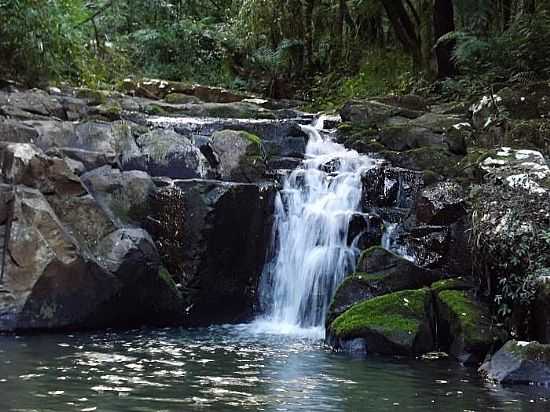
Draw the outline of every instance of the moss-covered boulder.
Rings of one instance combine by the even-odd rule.
[[[164,101],[167,103],[174,104],[196,104],[201,103],[201,100],[197,97],[194,96],[181,93],[170,93],[164,97]]]
[[[550,345],[533,342],[524,342],[512,340],[508,342],[484,364],[479,369],[480,373],[489,380],[504,384],[530,384],[543,385],[547,386],[550,382]]]
[[[434,293],[436,305],[438,339],[440,347],[444,350],[448,350],[450,354],[464,364],[469,365],[475,365],[481,363],[497,339],[497,335],[492,325],[489,309],[486,305],[479,303],[467,287],[467,283],[457,280],[444,283],[437,283],[432,286]]]
[[[362,101],[350,101],[344,105],[340,113],[343,121],[359,124],[370,127],[373,126],[382,126],[386,124],[388,120],[394,117],[404,117],[409,119],[413,119],[420,116],[425,112],[422,111],[414,110],[388,104],[373,100],[364,100]]]
[[[416,290],[408,290],[385,295],[356,304],[334,320],[329,326],[327,332],[328,342],[336,349],[347,351],[352,350],[358,350],[386,355],[399,355],[412,356],[428,352],[434,348],[434,344],[431,321],[431,294],[428,288]]]
[[[262,178],[266,171],[266,163],[264,158],[261,140],[258,136],[245,131],[223,130],[213,134],[211,138],[211,144],[213,151],[218,163],[218,170],[222,180],[242,182],[251,182],[256,181]]]
[[[409,289],[414,289],[427,286],[440,279],[442,273],[419,267],[405,259],[379,246],[374,246],[363,252],[359,260],[357,269],[359,272],[349,275],[338,288],[331,304],[327,318],[327,324],[355,304],[376,297],[389,293]]]

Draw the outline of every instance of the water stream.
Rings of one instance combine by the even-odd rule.
[[[353,215],[359,213],[362,190],[361,172],[378,164],[376,160],[349,150],[331,140],[329,135],[321,135],[323,123],[322,119],[311,126],[302,126],[303,131],[309,136],[303,167],[295,170],[283,179],[283,187],[276,199],[275,209],[274,242],[272,249],[273,258],[265,266],[261,287],[262,305],[265,313],[258,323],[258,327],[284,333],[303,328],[323,334],[324,321],[333,293],[344,277],[354,269],[359,251],[348,239],[348,228]]]

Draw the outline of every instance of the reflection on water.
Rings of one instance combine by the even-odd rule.
[[[392,411],[397,410],[420,411],[432,410],[451,411],[545,411],[550,409],[550,392],[530,387],[507,389],[482,384],[473,371],[442,361],[412,361],[370,358],[365,360],[332,353],[322,346],[322,342],[311,335],[302,337],[255,333],[249,325],[190,330],[178,329],[148,330],[114,333],[36,336],[30,337],[0,337],[0,411],[273,411]]]

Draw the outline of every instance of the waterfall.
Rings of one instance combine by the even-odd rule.
[[[359,251],[348,238],[348,231],[351,218],[361,211],[362,182],[361,175],[363,171],[376,165],[376,161],[355,151],[346,150],[343,146],[332,141],[329,134],[321,133],[323,125],[322,119],[311,126],[301,126],[309,138],[302,168],[297,169],[285,177],[276,199],[272,259],[266,263],[260,287],[261,302],[264,313],[261,321],[270,324],[271,328],[282,332],[299,328],[317,328],[324,325],[325,317],[335,290],[347,274],[354,270]]]

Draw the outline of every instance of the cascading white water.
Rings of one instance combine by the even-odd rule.
[[[282,190],[277,195],[275,207],[273,258],[265,266],[261,288],[262,303],[265,313],[261,321],[271,324],[270,329],[286,332],[300,328],[313,328],[323,326],[326,314],[335,289],[348,273],[354,270],[359,250],[348,242],[348,230],[351,217],[360,211],[360,203],[362,191],[361,175],[363,171],[376,165],[376,161],[355,151],[351,151],[321,135],[319,131],[322,127],[322,121],[312,126],[301,126],[309,138],[303,168],[295,170],[284,179]]]

